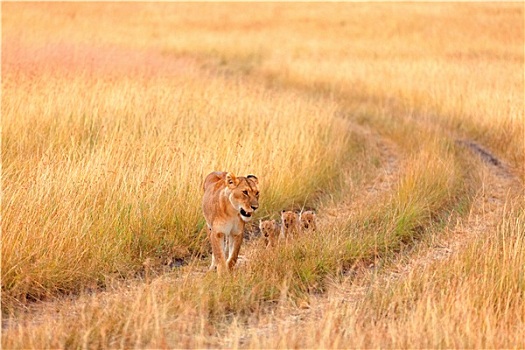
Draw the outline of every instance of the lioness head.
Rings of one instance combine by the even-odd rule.
[[[250,221],[255,210],[257,210],[259,206],[258,199],[259,199],[258,180],[255,175],[249,175],[245,177],[237,177],[231,173],[227,173],[225,178],[226,184],[230,191],[229,195],[229,199],[232,205],[239,213],[242,220],[246,222]]]

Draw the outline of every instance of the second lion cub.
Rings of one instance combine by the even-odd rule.
[[[300,221],[302,229],[306,232],[311,232],[316,231],[317,226],[316,225],[316,215],[314,211],[310,210],[306,211],[305,211],[300,214]]]
[[[292,211],[285,211],[284,209],[281,213],[281,228],[280,239],[288,240],[289,238],[293,238],[299,235],[300,230],[299,215]]]

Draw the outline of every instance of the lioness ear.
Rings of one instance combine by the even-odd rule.
[[[246,178],[250,179],[256,183],[254,184],[258,184],[258,179],[255,175],[251,174],[246,176],[248,177]]]
[[[231,173],[227,173],[226,176],[226,183],[228,187],[233,189],[234,188],[239,184],[239,180],[235,177],[235,175]]]

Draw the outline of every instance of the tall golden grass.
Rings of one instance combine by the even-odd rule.
[[[452,220],[468,213],[479,189],[490,185],[479,173],[485,169],[458,140],[473,140],[487,147],[509,167],[496,169],[507,177],[523,177],[523,38],[523,7],[516,4],[346,4],[2,3],[2,313],[6,320],[1,342],[5,348],[254,347],[522,347],[525,297],[522,266],[523,212],[521,187],[505,199],[501,219],[487,218],[487,232],[465,244],[465,251],[410,272],[407,278],[388,280],[389,266],[410,257],[404,250],[423,249],[453,228]],[[261,179],[261,218],[277,217],[279,209],[317,206],[322,222],[318,233],[275,251],[261,249],[256,240],[243,246],[244,260],[230,279],[202,273],[209,258],[200,208],[201,180],[213,169],[255,174]],[[380,149],[383,142],[393,143],[398,173],[390,187],[370,200],[362,189],[387,166]],[[340,276],[354,276],[356,267],[371,264],[382,268],[343,285]],[[157,269],[175,259],[184,259],[190,265],[162,273]],[[329,298],[321,315],[304,311],[325,295]],[[344,288],[359,295],[345,304],[339,303]],[[343,209],[350,200],[359,210]],[[331,220],[327,212],[340,213]]]
[[[334,106],[304,99],[292,93],[275,93],[218,78],[190,74],[182,70],[175,79],[143,76],[83,76],[79,78],[60,75],[36,80],[21,73],[13,77],[8,71],[4,77],[4,84],[14,84],[4,92],[4,163],[3,174],[6,199],[4,206],[4,229],[3,280],[8,292],[16,291],[38,297],[50,290],[76,290],[90,280],[95,282],[103,274],[117,271],[124,274],[135,271],[146,258],[171,254],[176,258],[184,258],[201,249],[205,235],[200,207],[202,178],[215,169],[225,169],[239,174],[252,173],[261,174],[264,211],[266,215],[282,206],[308,202],[310,190],[332,184],[339,175],[335,164],[342,160],[349,146],[348,129],[334,114]],[[67,93],[59,85],[67,81]]]

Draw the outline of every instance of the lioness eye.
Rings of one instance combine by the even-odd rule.
[[[259,192],[256,192],[255,196],[256,195],[257,198],[259,196]]]
[[[248,192],[249,191],[245,190],[243,192],[244,195],[248,196]]]

